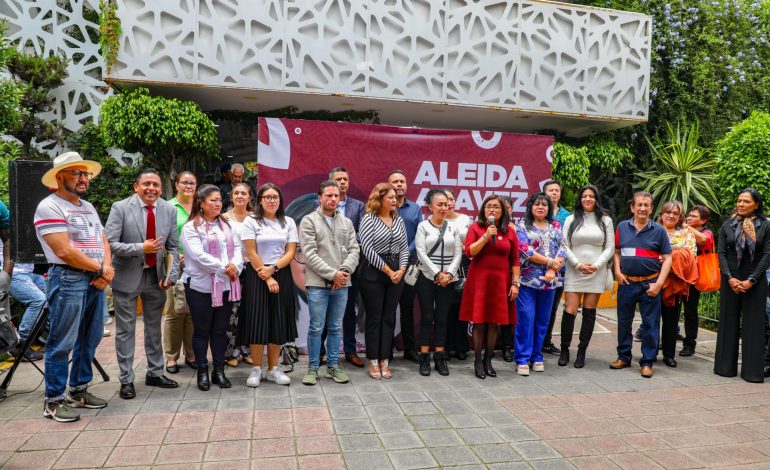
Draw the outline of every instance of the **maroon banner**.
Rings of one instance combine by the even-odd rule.
[[[258,178],[260,183],[271,182],[281,186],[285,201],[291,202],[301,196],[316,192],[319,182],[328,179],[329,170],[336,166],[346,167],[352,183],[348,195],[365,201],[373,187],[386,179],[391,170],[398,168],[404,171],[408,184],[407,198],[420,203],[430,188],[452,188],[457,193],[456,210],[475,217],[485,196],[492,194],[504,194],[513,197],[513,217],[521,217],[524,213],[528,196],[541,190],[542,183],[550,178],[552,166],[553,138],[549,136],[489,132],[409,128],[375,125],[271,118],[258,118]]]

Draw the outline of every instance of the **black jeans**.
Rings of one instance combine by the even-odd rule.
[[[662,316],[661,318],[662,322],[661,340],[663,357],[673,359],[675,356],[677,329],[680,313],[680,309],[682,304],[680,300],[676,299],[674,306],[667,306],[663,304],[661,307]]]
[[[688,299],[684,301],[684,315],[685,337],[683,344],[695,348],[698,334],[698,315],[699,301],[701,293],[693,286],[691,285]]]
[[[395,285],[383,274],[375,281],[364,278],[360,278],[360,288],[366,311],[365,329],[366,357],[371,360],[379,359],[383,360],[389,359],[392,353],[393,337],[395,326],[395,316],[396,308],[404,286],[403,280]],[[375,269],[370,267],[367,269]]]
[[[186,285],[185,290],[186,298],[190,311],[194,328],[192,339],[192,345],[198,367],[207,367],[207,351],[210,345],[214,365],[225,365],[225,353],[227,346],[227,329],[233,307],[233,303],[227,300],[230,291],[223,292],[223,305],[219,307],[212,307],[212,293],[204,293],[195,290]]]
[[[453,286],[442,287],[424,276],[420,274],[416,283],[416,289],[419,301],[420,307],[421,320],[420,324],[421,346],[430,346],[432,335],[435,347],[444,347],[446,343],[447,327],[447,322],[453,294]]]

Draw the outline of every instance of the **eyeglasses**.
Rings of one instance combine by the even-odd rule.
[[[80,179],[82,176],[86,176],[86,178],[90,180],[94,175],[94,173],[93,172],[89,172],[77,170],[62,170],[68,172],[76,179]]]
[[[194,187],[196,186],[196,182],[186,181],[179,181],[178,184],[183,186],[190,187]]]
[[[262,196],[262,200],[269,201],[277,201],[281,198],[278,196],[269,195],[267,196]]]
[[[484,208],[488,210],[498,210],[502,209],[501,206],[497,205],[485,205]]]

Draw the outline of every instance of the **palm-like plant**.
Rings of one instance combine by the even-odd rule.
[[[658,135],[654,140],[647,139],[653,159],[654,169],[637,174],[638,186],[650,192],[659,207],[666,201],[677,200],[682,202],[686,212],[691,205],[702,204],[718,214],[719,210],[718,200],[714,187],[715,182],[714,171],[716,160],[712,153],[698,144],[699,132],[699,125],[697,122],[687,127],[678,122],[675,127],[667,123],[667,141],[663,142]]]

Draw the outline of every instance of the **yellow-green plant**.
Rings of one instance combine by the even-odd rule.
[[[117,6],[115,2],[108,0],[100,0],[99,4],[100,10],[99,16],[100,34],[100,51],[105,64],[105,71],[108,75],[112,67],[116,62],[120,44],[120,38],[122,31],[120,20],[117,15]]]

